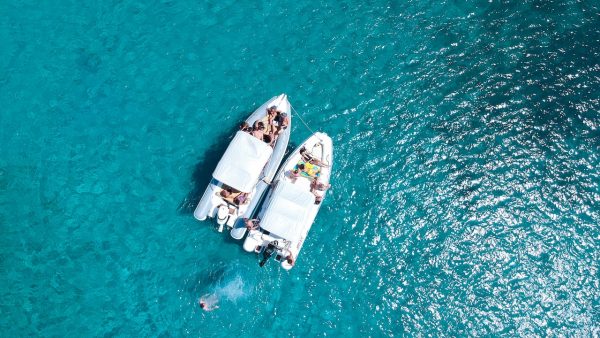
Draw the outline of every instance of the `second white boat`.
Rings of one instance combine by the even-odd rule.
[[[273,256],[286,271],[292,268],[325,197],[325,192],[329,187],[333,154],[332,140],[327,134],[318,132],[309,138],[293,152],[278,172],[255,222],[248,222],[254,224],[244,242],[243,248],[249,252],[255,252],[262,255],[261,267]]]
[[[276,111],[286,114],[288,119],[287,128],[281,131],[275,142],[271,146],[263,140],[259,139],[244,131],[238,131],[234,137],[213,173],[211,181],[205,191],[194,212],[195,218],[202,221],[208,218],[216,217],[220,232],[226,225],[232,229],[232,237],[241,239],[245,233],[245,227],[236,227],[236,223],[243,217],[248,217],[252,215],[259,204],[283,158],[289,140],[291,127],[291,107],[286,94],[282,94],[268,100],[246,119],[247,126],[260,122],[267,126],[267,108],[273,107]]]

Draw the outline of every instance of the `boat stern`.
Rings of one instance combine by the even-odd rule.
[[[261,231],[255,230],[250,230],[243,244],[243,249],[248,252],[260,252],[262,246],[263,246],[264,242]]]

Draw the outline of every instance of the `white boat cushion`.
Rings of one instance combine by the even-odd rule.
[[[275,189],[264,214],[260,222],[260,226],[271,233],[288,240],[295,242],[299,241],[303,233],[306,226],[310,225],[308,218],[309,212],[315,205],[315,196],[303,186],[297,185],[287,181],[279,181]]]
[[[217,180],[239,191],[249,193],[258,182],[261,173],[274,150],[266,143],[245,132],[238,131],[228,147],[213,173],[213,177]]]

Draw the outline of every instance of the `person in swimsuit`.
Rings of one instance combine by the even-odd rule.
[[[201,308],[205,311],[211,311],[220,307],[217,305],[218,299],[215,298],[208,295],[205,295],[199,299],[199,304]]]
[[[286,256],[286,261],[289,265],[293,266],[295,264],[295,260],[291,252],[290,252],[288,256]]]
[[[274,141],[271,135],[272,134],[264,134],[263,137],[263,141],[268,144],[272,147],[275,145],[273,143]]]
[[[240,130],[242,131],[251,133],[252,131],[252,129],[248,123],[244,121],[240,125]]]
[[[247,198],[248,194],[246,193],[241,193],[233,199],[233,202],[237,205],[241,205],[246,203],[247,202]]]
[[[232,195],[233,193],[233,192],[232,188],[226,187],[228,188],[224,188],[219,192],[220,196],[225,199]]]
[[[276,129],[275,122],[274,124],[276,113],[276,108],[277,107],[273,106],[266,109],[267,113],[266,116],[260,119],[255,122],[255,126],[258,126],[258,122],[262,122],[265,127],[264,131],[263,131],[265,135],[269,135],[271,139],[272,140],[267,143],[270,143],[276,139],[275,131]]]
[[[330,184],[325,184],[321,182],[319,182],[318,177],[315,177],[311,182],[310,188],[311,186],[311,192],[315,193],[316,191],[325,192],[329,187],[330,189]]]
[[[263,122],[258,122],[255,128],[253,129],[252,134],[252,135],[260,140],[263,140],[264,132],[265,127]]]
[[[311,155],[307,152],[307,149],[303,146],[300,150],[299,152],[302,158],[305,162],[309,162],[313,159]]]
[[[281,112],[277,112],[277,115],[274,120],[279,123],[278,124],[276,132],[275,130],[275,135],[277,135],[277,136],[283,132],[289,125],[289,118],[287,117],[287,113]]]
[[[318,177],[315,177],[311,182],[310,186],[311,190],[310,190],[315,196],[315,204],[319,204],[323,201],[323,196],[328,188],[330,188],[330,184],[325,184],[321,182],[319,182]]]
[[[277,113],[276,108],[276,106],[273,106],[267,109],[267,118],[268,124],[273,125]]]
[[[300,163],[302,164],[297,165],[297,168],[292,170],[290,173],[290,178],[292,182],[295,182],[300,175],[304,170],[305,168],[304,164]]]
[[[330,166],[317,159],[312,157],[313,156],[309,153],[308,152],[305,147],[302,147],[300,150],[300,154],[302,158],[305,162],[309,163],[323,167],[327,167]]]
[[[252,219],[244,218],[244,222],[247,229],[250,230],[255,230],[259,228],[259,220],[257,219]]]

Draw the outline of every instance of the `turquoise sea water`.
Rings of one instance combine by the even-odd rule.
[[[600,58],[600,9],[597,1],[372,1],[243,3],[232,1],[148,1],[66,2],[2,1],[0,7],[0,336],[200,336],[450,336],[597,336],[600,332]],[[293,271],[285,272],[272,262],[260,270],[257,257],[244,252],[239,243],[216,231],[210,222],[196,222],[191,213],[237,124],[265,100],[284,91],[313,128],[330,133],[336,146],[333,185]],[[220,308],[203,313],[196,301],[206,293],[218,297]],[[296,145],[310,134],[296,119],[291,141]]]

